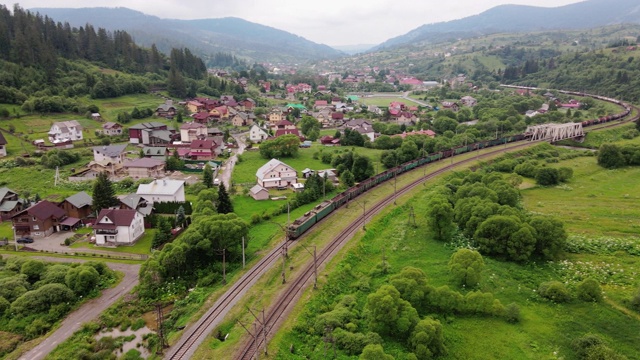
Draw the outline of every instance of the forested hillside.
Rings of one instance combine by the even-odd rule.
[[[67,23],[55,23],[52,19],[34,14],[16,5],[12,12],[4,6],[0,6],[0,64],[0,103],[19,104],[28,112],[80,112],[79,105],[75,98],[88,95],[93,98],[106,98],[129,94],[148,92],[150,88],[174,88],[174,96],[184,96],[195,93],[199,85],[195,82],[206,77],[206,68],[203,61],[186,49],[173,49],[168,57],[158,51],[155,45],[148,49],[137,46],[130,35],[123,31],[109,32],[102,28],[96,29],[90,24],[74,29]],[[168,74],[170,79],[175,84],[168,84]]]

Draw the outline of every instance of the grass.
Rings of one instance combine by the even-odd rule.
[[[360,147],[326,147],[318,144],[314,144],[309,148],[300,148],[297,156],[292,158],[284,158],[280,160],[294,168],[299,173],[306,168],[317,170],[332,168],[330,164],[323,164],[320,159],[314,159],[314,153],[324,153],[329,152],[333,154],[353,150],[358,154],[369,157],[373,162],[378,172],[384,171],[380,161],[380,155],[384,150],[371,149]],[[234,167],[234,171],[232,177],[233,182],[237,184],[250,183],[255,183],[257,170],[269,160],[260,156],[260,151],[249,151],[242,154],[242,162],[240,162]]]
[[[552,215],[556,216],[564,220],[569,232],[593,235],[612,235],[616,236],[637,235],[640,229],[640,210],[637,205],[640,198],[640,184],[636,180],[640,175],[640,168],[632,167],[615,170],[607,170],[598,166],[596,157],[583,157],[561,162],[553,166],[570,166],[574,172],[573,178],[564,185],[549,188],[539,187],[533,187],[522,191],[523,202],[530,211]]]
[[[102,250],[112,252],[124,253],[139,254],[147,254],[147,255],[151,253],[151,247],[154,235],[156,231],[155,229],[146,229],[144,234],[134,245],[130,246],[120,246],[113,248],[107,248],[88,243],[89,242],[76,242],[69,247],[74,248],[78,248],[80,249],[85,248],[97,250]]]
[[[610,264],[626,273],[626,280],[632,285],[624,289],[619,286],[606,286],[608,301],[603,303],[586,303],[575,300],[566,305],[557,305],[542,299],[535,292],[539,283],[550,280],[568,281],[567,277],[558,271],[558,265],[554,263],[532,263],[523,265],[498,261],[485,257],[486,268],[480,286],[482,291],[491,293],[505,305],[514,302],[521,308],[523,320],[520,324],[510,324],[501,319],[459,315],[454,317],[434,314],[444,325],[445,343],[449,351],[442,359],[576,359],[570,344],[574,339],[588,332],[599,333],[612,348],[630,358],[637,358],[640,354],[635,336],[640,330],[640,323],[637,316],[628,316],[623,305],[612,300],[621,298],[620,293],[627,293],[638,285],[635,277],[640,261],[637,256],[624,255],[608,256],[569,254],[565,259],[571,263],[588,262]],[[324,275],[320,291],[308,290],[292,315],[288,317],[284,330],[278,333],[270,346],[272,357],[280,359],[296,359],[306,355],[314,358],[322,352],[322,341],[320,337],[301,334],[299,329],[306,328],[306,318],[327,311],[343,295],[350,294],[355,295],[360,306],[366,302],[366,295],[388,281],[388,276],[372,271],[385,257],[391,268],[391,273],[396,273],[406,266],[418,267],[426,273],[430,284],[434,286],[447,285],[464,293],[465,289],[458,288],[450,279],[447,264],[453,250],[430,238],[430,230],[424,219],[430,194],[428,188],[407,202],[414,208],[418,224],[417,229],[407,225],[409,206],[397,208],[381,219],[370,224],[366,234],[360,233],[346,254],[327,265],[328,273]],[[407,354],[402,349],[402,344],[385,338],[384,349],[397,358],[403,358]],[[296,348],[296,355],[290,355],[289,346]],[[539,189],[550,193],[554,189]],[[339,357],[346,355],[338,349]],[[577,178],[589,175],[577,174]]]
[[[9,239],[13,239],[14,237],[11,221],[5,221],[0,223],[0,239],[6,238]]]

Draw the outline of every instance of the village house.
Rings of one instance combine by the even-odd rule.
[[[229,118],[229,109],[228,107],[223,105],[224,106],[219,106],[209,111],[210,116],[215,120],[225,120]]]
[[[127,209],[103,209],[98,216],[96,222],[93,226],[96,245],[108,245],[113,246],[134,244],[144,233],[144,220],[142,214],[135,210]]]
[[[127,171],[129,177],[136,179],[143,178],[157,178],[163,176],[165,171],[165,160],[144,157],[128,162],[124,164],[124,170]]]
[[[119,197],[120,203],[120,209],[130,209],[135,210],[141,213],[145,218],[153,212],[153,208],[148,201],[139,195],[135,194],[127,194]]]
[[[274,137],[280,137],[280,136],[292,134],[302,138],[299,131],[296,126],[296,125],[292,123],[287,120],[283,120],[281,121],[275,125],[274,130]]]
[[[208,137],[219,136],[223,136],[224,134],[224,132],[218,128],[208,128],[207,131],[207,135]]]
[[[156,144],[166,144],[171,142],[171,133],[168,129],[168,125],[158,122],[146,122],[144,123],[140,123],[129,127],[129,131],[130,143],[147,145]]]
[[[185,182],[181,180],[165,179],[160,180],[155,180],[148,184],[140,184],[137,190],[136,194],[141,196],[151,203],[160,202],[185,202],[184,184]]]
[[[26,202],[25,200],[19,198],[19,194],[15,192],[6,187],[0,187],[0,222],[8,220],[14,215],[24,209]]]
[[[246,99],[240,102],[239,104],[243,109],[245,111],[251,111],[257,106],[256,101],[250,98],[246,98]]]
[[[81,191],[67,198],[58,205],[63,209],[67,216],[78,219],[82,220],[88,218],[92,213],[92,206],[93,200],[91,196],[85,192]]]
[[[375,139],[375,132],[372,125],[368,120],[360,119],[353,119],[345,122],[345,127],[353,131],[354,130],[362,135],[366,136],[373,142]]]
[[[12,217],[12,221],[16,236],[29,236],[41,238],[46,237],[55,232],[61,231],[61,225],[67,216],[63,210],[55,204],[45,200],[43,200],[32,206],[19,212]]]
[[[217,145],[213,139],[207,138],[208,139],[194,140],[190,145],[190,150],[187,156],[193,160],[211,160],[217,155],[216,151]]]
[[[471,107],[475,106],[477,104],[477,100],[474,98],[470,96],[463,96],[460,101],[464,106]]]
[[[418,121],[418,119],[416,115],[412,113],[407,111],[404,111],[399,114],[399,116],[395,118],[396,123],[399,125],[407,125],[407,126],[416,124]]]
[[[233,126],[238,127],[250,125],[253,123],[253,119],[251,119],[247,113],[242,112],[238,112],[232,119],[231,122]]]
[[[263,129],[256,124],[255,124],[251,126],[249,133],[249,140],[255,143],[259,143],[268,138],[269,136],[268,132],[264,129]]]
[[[121,145],[99,146],[93,148],[94,160],[88,164],[88,168],[97,173],[103,172],[107,172],[110,176],[114,176],[122,170],[125,158],[125,152],[126,144],[119,144]]]
[[[290,186],[292,184],[297,182],[297,174],[295,169],[284,163],[276,159],[272,159],[256,171],[257,184],[267,189],[272,188],[282,188]]]
[[[194,122],[202,124],[206,124],[213,120],[213,116],[208,112],[206,111],[202,111],[192,115],[192,118]]]
[[[69,121],[55,122],[51,127],[48,133],[49,140],[51,143],[55,143],[71,141],[77,141],[83,139],[83,128],[79,122],[75,120],[71,120]]]
[[[186,105],[187,109],[190,113],[196,113],[204,110],[205,108],[204,104],[201,103],[201,102],[194,100],[190,101],[188,101]]]
[[[272,109],[268,116],[269,124],[272,126],[276,124],[285,119],[286,119],[286,115],[282,110],[278,109]]]
[[[454,102],[444,101],[440,104],[442,104],[442,108],[447,110],[451,110],[455,112],[457,112],[458,111],[460,106],[456,103]]]
[[[265,200],[269,199],[269,193],[267,189],[257,184],[251,188],[250,191],[250,196],[255,200]]]
[[[181,125],[180,130],[180,137],[181,141],[187,143],[191,142],[195,140],[206,138],[207,134],[207,126],[195,122],[185,123],[185,124]]]
[[[102,134],[106,135],[107,136],[114,136],[121,135],[123,132],[123,126],[118,123],[112,122],[107,122],[102,125]]]
[[[177,110],[175,106],[173,104],[173,100],[165,100],[167,101],[163,104],[159,105],[156,110],[156,116],[166,118],[172,118],[177,114]]]
[[[150,147],[146,146],[142,148],[142,154],[147,158],[151,158],[161,160],[166,160],[166,159],[170,154],[167,147]]]
[[[0,157],[4,157],[7,156],[7,142],[2,132],[0,132]]]

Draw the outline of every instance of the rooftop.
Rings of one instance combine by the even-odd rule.
[[[176,193],[183,187],[185,182],[181,180],[165,179],[155,180],[148,184],[140,184],[136,193],[136,194],[141,195],[172,195]]]

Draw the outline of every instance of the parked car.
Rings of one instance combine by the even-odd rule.
[[[213,184],[214,186],[218,186],[220,185],[220,181],[217,177],[216,179],[214,179]]]
[[[32,243],[34,242],[34,239],[32,237],[28,236],[24,236],[17,239],[17,243],[23,244]]]

